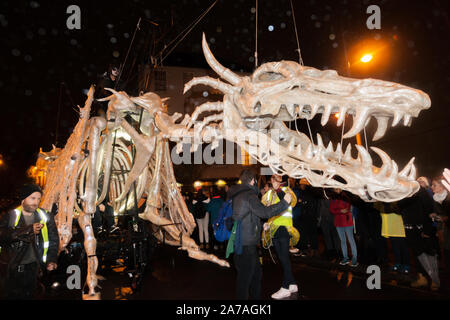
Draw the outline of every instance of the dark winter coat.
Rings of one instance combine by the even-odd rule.
[[[30,243],[35,246],[39,259],[42,258],[44,250],[44,241],[41,233],[35,237],[33,230],[33,225],[26,225],[22,212],[17,227],[14,227],[16,216],[15,210],[11,210],[2,216],[0,220],[0,247],[1,245],[0,260],[0,264],[6,264],[11,268],[13,268],[21,263],[22,258],[28,248]],[[48,220],[46,223],[48,232],[49,247],[47,253],[47,258],[46,263],[57,263],[59,242],[59,237],[56,225],[52,214],[45,211]],[[36,210],[34,213],[34,223],[39,223],[41,219],[39,214]],[[41,259],[41,264],[43,264]]]
[[[418,192],[412,196],[398,201],[398,206],[403,219],[405,225],[423,225],[423,232],[427,235],[433,235],[435,231],[432,225],[432,221],[429,216],[434,210],[434,205],[433,200],[428,193],[424,188],[420,188]]]
[[[261,219],[266,219],[279,214],[287,209],[290,205],[283,199],[278,203],[267,207],[263,205],[258,197],[258,189],[252,186],[244,184],[232,186],[228,192],[228,199],[232,199],[233,213],[233,220],[241,220],[241,237],[243,246],[259,244],[261,237]]]

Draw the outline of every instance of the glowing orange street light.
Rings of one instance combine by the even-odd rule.
[[[373,55],[369,53],[368,54],[364,54],[361,58],[360,61],[364,63],[367,63],[371,61],[373,57]]]

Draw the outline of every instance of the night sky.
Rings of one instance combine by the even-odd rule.
[[[215,1],[211,0],[149,1],[36,1],[1,1],[0,6],[1,53],[0,76],[1,107],[2,117],[0,152],[5,163],[0,169],[0,177],[3,181],[0,191],[4,195],[24,180],[26,168],[35,163],[40,146],[47,151],[55,144],[62,148],[78,119],[77,105],[84,105],[86,89],[104,72],[110,63],[124,63],[123,81],[127,81],[129,92],[133,93],[138,64],[150,63],[151,55],[167,66],[207,67],[201,49],[201,33],[205,32],[212,51],[219,61],[232,70],[250,72],[254,70],[255,32],[255,0],[220,0],[176,47],[172,41],[198,18]],[[353,77],[370,77],[397,82],[423,90],[430,95],[433,107],[421,113],[418,119],[414,119],[410,128],[400,126],[390,129],[381,141],[369,144],[378,146],[388,152],[401,168],[415,155],[418,174],[435,175],[450,165],[449,147],[450,57],[448,50],[450,25],[448,1],[408,1],[292,0],[297,25],[302,56],[305,65],[323,69],[335,69],[340,74],[346,74],[346,55],[354,60],[361,46],[383,44],[383,53],[368,66],[350,70]],[[297,45],[291,8],[289,0],[258,0],[258,65],[268,61],[293,60],[298,62]],[[381,30],[369,30],[366,26],[368,15],[365,8],[375,3],[381,8]],[[66,13],[67,6],[77,4],[81,10],[81,30],[67,30],[66,21],[70,15]],[[140,17],[140,29],[136,31],[129,55],[124,61]]]

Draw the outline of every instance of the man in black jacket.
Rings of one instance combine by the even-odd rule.
[[[439,289],[440,284],[437,254],[439,251],[436,235],[436,231],[433,226],[432,221],[429,215],[433,212],[433,201],[426,190],[421,187],[418,192],[411,197],[400,200],[398,204],[405,228],[406,238],[408,245],[412,250],[414,255],[420,263],[416,263],[418,275],[418,279],[410,284],[414,287],[428,286],[428,280],[424,275],[428,274],[432,282],[430,288],[434,291]]]
[[[22,188],[20,194],[21,206],[5,214],[0,221],[0,242],[1,250],[0,257],[0,262],[7,263],[6,270],[6,278],[4,292],[5,298],[12,299],[31,299],[35,297],[37,289],[37,281],[40,268],[45,268],[49,271],[57,269],[57,262],[59,239],[57,228],[52,214],[38,207],[42,196],[42,190],[36,185],[27,185]]]
[[[241,221],[240,236],[242,244],[242,254],[234,253],[234,260],[237,271],[236,290],[236,298],[240,300],[255,299],[261,299],[261,284],[262,272],[257,247],[261,239],[261,219],[266,219],[279,214],[288,208],[291,201],[291,196],[288,192],[278,204],[265,207],[258,198],[258,192],[256,176],[252,171],[245,169],[240,176],[241,184],[231,187],[228,193],[228,199],[232,199],[233,205],[233,219],[236,221]]]

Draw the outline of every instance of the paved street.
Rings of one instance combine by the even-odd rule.
[[[111,300],[119,299],[138,300],[228,300],[234,299],[235,277],[235,268],[224,268],[207,261],[199,261],[189,258],[186,252],[167,246],[159,246],[153,256],[150,270],[145,274],[140,291],[132,292],[129,279],[119,266],[113,271],[100,270],[99,273],[107,279],[98,283],[102,286],[102,299]],[[382,270],[381,290],[369,290],[366,285],[367,276],[366,267],[361,265],[355,269],[332,264],[321,258],[305,258],[292,256],[294,274],[298,282],[300,290],[300,294],[290,299],[305,300],[411,300],[450,299],[450,294],[442,287],[440,292],[435,293],[427,289],[411,289],[408,284],[410,279],[404,276],[398,276]],[[279,289],[281,282],[281,269],[279,265],[273,263],[267,251],[265,251],[263,270],[262,298],[269,300],[271,294]],[[79,290],[62,290],[56,295],[51,293],[48,298],[53,299],[80,299],[81,295]]]

